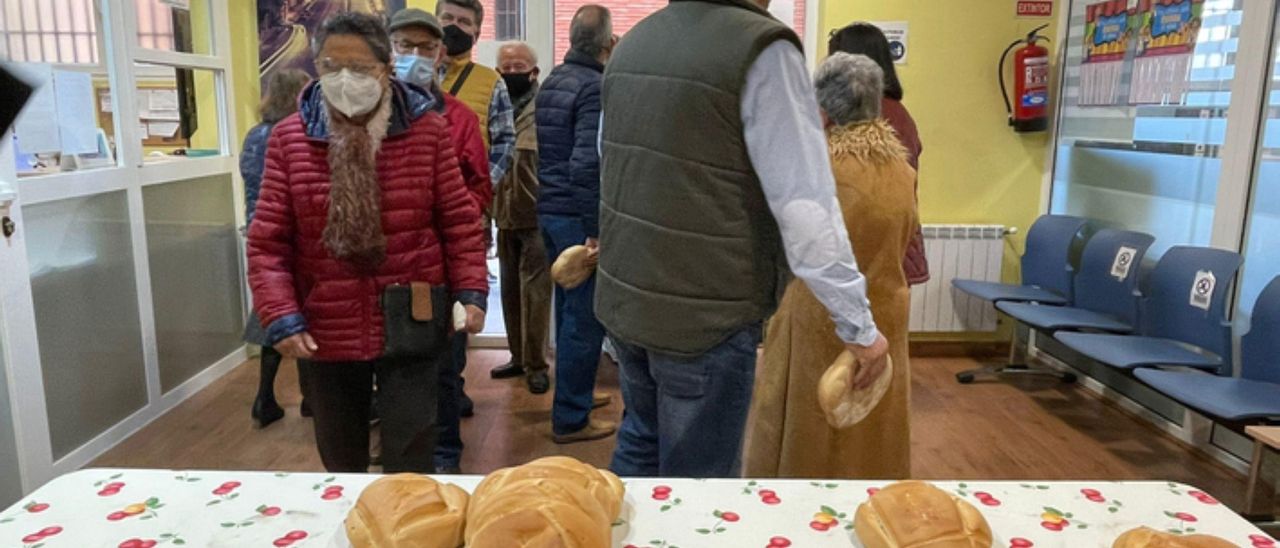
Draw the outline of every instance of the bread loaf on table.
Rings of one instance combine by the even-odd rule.
[[[378,479],[365,488],[347,517],[345,524],[348,538],[354,548],[456,548],[462,546],[469,495],[453,484],[442,484],[428,477],[415,474],[398,474]]]
[[[567,457],[546,457],[521,466],[494,471],[474,489],[467,516],[466,543],[469,548],[606,548],[610,543],[613,523],[621,513],[624,485],[615,475]]]
[[[925,482],[907,481],[893,484],[878,492],[857,509],[854,524],[856,533],[865,548],[991,548],[993,539],[991,530],[985,519],[975,507]]]
[[[1162,532],[1146,527],[1141,527],[1125,532],[1113,543],[1113,548],[1235,548],[1236,544],[1211,535],[1178,535]]]

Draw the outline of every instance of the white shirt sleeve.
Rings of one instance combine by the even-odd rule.
[[[837,199],[826,139],[814,90],[801,51],[789,42],[780,40],[765,49],[750,67],[741,100],[741,108],[749,157],[761,182],[766,199],[781,231],[786,255],[794,274],[805,283],[831,314],[839,337],[847,343],[870,345],[878,335],[866,295],[866,279],[858,269]]]

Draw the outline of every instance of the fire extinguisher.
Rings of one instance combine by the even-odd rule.
[[[1009,125],[1017,132],[1033,132],[1046,130],[1048,126],[1049,78],[1049,50],[1037,43],[1041,41],[1049,42],[1049,38],[1036,34],[1049,26],[1046,24],[1034,29],[1024,38],[1019,39],[1010,44],[1003,53],[999,61],[998,77],[1007,112],[1009,113]],[[1014,54],[1014,103],[1011,105],[1005,81],[1005,62],[1010,52],[1019,45],[1023,45]]]

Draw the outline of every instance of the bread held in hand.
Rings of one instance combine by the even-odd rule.
[[[565,289],[573,289],[583,284],[594,274],[598,261],[598,255],[592,253],[590,249],[583,245],[575,245],[564,250],[557,258],[551,266],[551,276],[554,282]]]
[[[917,481],[906,481],[893,484],[879,491],[859,507],[855,515],[854,527],[858,538],[865,548],[991,548],[993,539],[991,529],[982,515],[975,507],[928,483]]]
[[[842,352],[821,378],[818,385],[818,401],[829,425],[837,429],[849,428],[864,420],[875,408],[883,398],[891,386],[893,374],[893,362],[887,355],[885,369],[870,387],[859,390],[849,390],[850,380],[860,366],[852,353],[846,350]]]

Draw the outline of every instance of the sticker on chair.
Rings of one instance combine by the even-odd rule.
[[[1212,295],[1216,284],[1216,278],[1212,272],[1202,271],[1197,271],[1190,293],[1190,305],[1197,308],[1207,311],[1211,308]]]
[[[1137,254],[1137,249],[1131,247],[1123,246],[1118,249],[1110,272],[1111,276],[1122,282],[1128,277],[1134,258]]]

